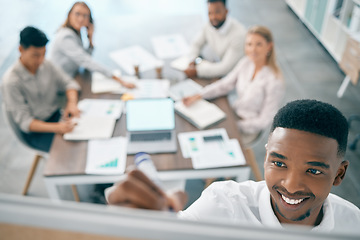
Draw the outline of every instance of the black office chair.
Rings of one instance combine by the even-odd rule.
[[[360,140],[360,134],[357,134],[357,135],[353,141],[349,144],[349,149],[353,151],[356,149],[358,141]],[[348,121],[349,129],[351,126],[351,122],[356,121],[360,121],[360,115],[353,115],[349,117]]]

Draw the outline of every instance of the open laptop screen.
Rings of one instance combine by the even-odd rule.
[[[126,123],[128,131],[141,131],[164,130],[171,130],[175,128],[174,104],[172,100],[168,98],[160,98],[158,99],[140,99],[130,100],[126,102]]]

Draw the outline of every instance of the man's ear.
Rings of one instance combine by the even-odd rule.
[[[344,160],[339,167],[338,171],[337,169],[337,174],[334,180],[333,185],[336,186],[340,185],[340,184],[344,178],[345,176],[346,171],[349,164],[349,161],[345,160]]]

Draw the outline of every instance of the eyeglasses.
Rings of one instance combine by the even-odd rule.
[[[86,19],[89,19],[90,17],[90,15],[88,14],[83,14],[79,12],[74,12],[75,16],[78,17],[82,16],[83,17]]]

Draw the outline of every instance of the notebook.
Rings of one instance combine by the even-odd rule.
[[[87,116],[85,115],[80,117],[80,118],[76,120],[77,124],[74,128],[72,132],[64,134],[63,138],[66,140],[71,140],[75,141],[78,140],[101,139],[107,139],[112,137],[116,121],[113,117],[107,116]]]
[[[192,124],[199,129],[204,129],[216,124],[226,118],[226,114],[218,107],[214,104],[202,99],[200,99],[188,107],[184,105],[182,101],[175,102],[175,109],[178,114],[187,120]]]
[[[126,123],[128,144],[127,153],[130,154],[134,154],[138,152],[157,153],[163,153],[176,152],[177,148],[176,141],[175,125],[174,106],[174,102],[168,98],[158,98],[156,99],[140,99],[130,100],[126,102]]]

